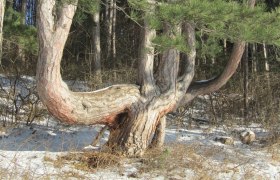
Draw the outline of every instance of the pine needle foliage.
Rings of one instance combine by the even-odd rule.
[[[246,3],[247,1],[213,0],[178,0],[176,1],[163,1],[151,4],[155,9],[154,13],[145,13],[145,18],[148,18],[150,23],[150,27],[160,31],[163,27],[163,23],[168,23],[170,26],[175,28],[179,26],[184,22],[190,22],[194,24],[199,35],[197,37],[201,47],[210,45],[215,48],[210,49],[211,56],[220,51],[214,44],[217,44],[222,38],[232,42],[243,41],[254,43],[265,43],[280,46],[280,8],[276,8],[272,11],[268,11],[266,6],[259,4],[254,8],[249,8]],[[173,48],[175,47],[180,50],[185,51],[184,45],[180,45],[182,39],[181,34],[177,34],[178,38],[159,37],[155,40],[155,44],[161,44],[161,47],[168,48]],[[140,7],[139,9],[145,12],[144,7],[147,7],[148,1],[130,0],[130,2],[133,8]],[[199,37],[203,37],[207,36],[206,41],[202,42]]]
[[[16,11],[15,11],[10,7],[6,9],[5,14],[4,24],[5,24],[3,28],[4,35],[4,39],[9,43],[16,45],[29,54],[36,55],[38,51],[37,32],[36,27],[32,26],[28,26],[24,24],[22,24],[22,14]]]
[[[89,0],[79,0],[78,9],[79,9],[84,12],[89,14],[93,14],[99,11],[100,9],[100,2],[99,0],[95,1]]]

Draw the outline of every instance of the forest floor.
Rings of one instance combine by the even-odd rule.
[[[60,125],[51,120],[48,124],[34,124],[33,126],[19,125],[16,127],[6,128],[5,132],[1,131],[0,144],[0,179],[92,179],[128,179],[132,178],[145,179],[276,179],[280,179],[280,143],[275,143],[270,145],[266,144],[265,139],[270,135],[267,131],[255,124],[246,128],[256,132],[257,140],[250,145],[242,144],[236,136],[236,132],[239,132],[245,128],[239,127],[210,127],[204,125],[190,129],[184,129],[176,127],[169,127],[166,132],[166,142],[164,151],[160,152],[148,152],[146,156],[139,158],[128,159],[120,157],[114,156],[103,159],[85,157],[93,151],[98,151],[99,147],[90,146],[92,140],[102,126],[83,127],[79,126],[72,127]],[[215,139],[221,136],[231,136],[234,140],[234,145],[226,145],[216,141]],[[101,141],[103,144],[108,136],[107,131]],[[96,165],[91,165],[89,160],[96,161]]]
[[[101,145],[93,146],[90,145],[102,126],[69,126],[61,124],[49,116],[34,121],[31,125],[27,126],[24,121],[14,124],[8,125],[0,128],[0,179],[106,179],[191,179],[271,179],[280,180],[280,138],[274,133],[258,124],[253,124],[245,126],[235,125],[226,125],[214,126],[204,121],[196,121],[190,122],[186,117],[180,125],[176,124],[175,117],[170,115],[168,118],[170,122],[166,130],[166,137],[164,149],[162,151],[150,150],[141,158],[127,158],[99,152]],[[256,140],[249,144],[244,144],[239,140],[240,133],[245,130],[252,130],[256,135]],[[231,137],[235,142],[227,145],[216,140],[221,137]],[[12,84],[7,80],[2,81],[2,89],[8,90]],[[9,115],[1,114],[1,123],[11,120]],[[0,98],[0,104],[9,104],[13,105],[11,100]],[[99,144],[104,144],[109,136],[106,131]],[[26,82],[33,82],[32,78],[26,78]],[[26,93],[19,85],[22,94]]]

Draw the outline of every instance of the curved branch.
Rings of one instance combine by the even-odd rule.
[[[233,48],[231,55],[227,64],[224,70],[220,75],[215,78],[209,80],[196,82],[192,83],[188,89],[186,94],[181,104],[185,104],[189,102],[194,98],[199,95],[203,94],[207,94],[216,91],[226,84],[226,83],[231,77],[235,72],[238,67],[240,61],[242,57],[245,47],[246,42],[241,41],[241,42],[236,43]]]
[[[184,22],[182,28],[182,33],[186,36],[186,40],[188,47],[190,50],[188,54],[183,54],[182,57],[184,61],[183,73],[181,77],[178,79],[182,89],[183,89],[184,92],[186,92],[186,90],[189,86],[194,76],[194,71],[196,55],[195,30],[195,26],[193,23],[189,22]]]
[[[52,15],[52,12],[46,9],[52,9],[54,5],[54,0],[44,0],[39,2],[38,9],[38,29],[40,49],[39,52],[36,77],[37,81],[37,89],[41,100],[47,107],[51,114],[63,122],[71,124],[103,124],[112,125],[117,118],[118,114],[129,111],[130,107],[139,100],[140,95],[138,87],[133,85],[121,85],[113,86],[100,90],[86,93],[76,92],[71,92],[66,84],[62,80],[60,70],[60,63],[62,58],[64,46],[68,36],[74,14],[77,6],[74,4],[65,5],[62,10],[60,16],[59,24],[61,24],[57,30],[49,30],[53,21],[49,19]]]
[[[186,104],[192,100],[197,96],[203,94],[207,94],[215,91],[221,88],[229,80],[236,70],[237,69],[240,62],[245,49],[246,42],[242,41],[238,41],[240,42],[235,43],[229,60],[223,72],[217,77],[213,78],[209,80],[197,82],[192,83],[188,89],[185,96],[181,102],[180,105]],[[249,0],[247,4],[248,8],[252,8],[255,6],[256,0]]]

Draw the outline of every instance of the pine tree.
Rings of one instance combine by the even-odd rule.
[[[67,39],[76,9],[76,4],[67,3],[60,7],[59,12],[55,17],[49,10],[54,8],[55,0],[40,1],[38,27],[40,47],[37,72],[37,82],[38,92],[42,101],[53,115],[62,121],[71,124],[105,124],[109,126],[110,136],[107,145],[114,150],[119,151],[129,156],[142,155],[150,145],[161,145],[164,139],[165,115],[180,106],[190,102],[199,95],[215,91],[222,87],[230,78],[236,70],[242,57],[247,42],[262,42],[279,45],[279,9],[268,13],[261,5],[254,8],[255,0],[251,0],[247,3],[221,0],[190,0],[157,2],[141,0],[131,0],[130,4],[141,27],[141,39],[139,55],[138,76],[138,86],[129,84],[115,85],[98,91],[83,93],[72,92],[62,80],[60,72],[60,63],[63,53],[63,49]],[[213,47],[218,46],[215,42],[225,39],[234,43],[228,62],[223,71],[217,76],[205,81],[193,81],[195,70],[196,48],[199,37],[203,37]],[[161,55],[156,74],[154,70],[155,47]],[[185,54],[185,65],[180,68],[180,52]],[[156,30],[160,33],[156,38]]]

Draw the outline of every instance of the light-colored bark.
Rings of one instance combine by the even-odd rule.
[[[3,26],[4,18],[5,10],[6,0],[1,0],[0,3],[0,66],[2,66],[2,61],[3,45]]]
[[[252,45],[252,52],[251,50],[252,54],[252,73],[256,73],[257,71],[257,65],[256,50],[256,45],[254,42]]]
[[[95,138],[91,144],[92,146],[96,146],[99,142],[100,144],[100,141],[102,137],[106,131],[107,129],[108,131],[108,127],[106,126],[102,127],[102,128]]]
[[[184,95],[187,84],[185,80],[189,81],[190,78],[193,74],[194,66],[190,66],[185,70],[191,72],[184,75],[181,81],[177,85],[176,80],[178,73],[179,51],[172,49],[168,49],[163,56],[164,61],[163,66],[163,71],[159,77],[162,83],[160,88],[156,85],[155,80],[152,75],[153,71],[153,60],[154,54],[150,51],[142,51],[139,71],[141,82],[140,92],[137,86],[129,85],[119,85],[96,91],[87,93],[71,92],[61,78],[60,69],[60,62],[63,54],[63,50],[76,8],[75,4],[64,4],[61,8],[56,22],[52,14],[55,2],[54,0],[48,1],[40,1],[38,8],[38,27],[40,47],[37,71],[37,85],[39,96],[42,101],[53,115],[62,121],[71,124],[95,124],[99,123],[108,125],[110,128],[110,136],[107,145],[113,148],[121,149],[126,154],[131,156],[138,155],[142,155],[145,150],[149,145],[152,137],[155,132],[157,127],[163,127],[158,125],[163,117],[169,112],[173,110]],[[151,46],[151,41],[154,36],[155,31],[148,28],[144,28],[142,50]],[[164,135],[164,131],[160,131],[161,135],[154,137],[161,142]],[[158,89],[165,89],[159,93]]]
[[[96,123],[112,125],[117,115],[128,110],[131,105],[138,101],[139,97],[139,91],[137,86],[131,85],[122,85],[112,86],[98,91],[83,93],[70,91],[67,86],[62,80],[60,72],[60,64],[65,44],[76,8],[76,4],[65,4],[60,10],[59,17],[55,23],[52,11],[55,4],[55,0],[49,0],[47,1],[40,1],[38,5],[38,24],[39,44],[40,46],[36,77],[37,81],[37,87],[40,98],[47,107],[50,112],[57,118],[64,122],[71,124],[98,124]]]
[[[219,76],[211,78],[212,79],[202,81],[198,81],[191,84],[189,88],[187,89],[185,97],[181,101],[180,105],[184,105],[188,103],[193,100],[193,99],[199,95],[203,94],[207,94],[216,91],[226,84],[226,83],[232,76],[237,69],[240,62],[245,49],[245,44],[247,44],[243,41],[240,41],[235,43],[229,59],[227,64],[223,71]],[[256,0],[249,0],[248,2],[248,6],[249,8],[253,8],[255,6]]]
[[[144,20],[144,24],[142,29],[141,30],[141,40],[139,50],[139,55],[138,76],[138,84],[141,85],[141,94],[145,96],[148,96],[155,95],[157,90],[156,91],[155,81],[153,73],[154,57],[154,48],[151,41],[156,35],[156,31],[153,29],[148,28],[148,24],[147,20]]]
[[[238,66],[243,54],[245,46],[245,42],[239,42],[234,45],[234,46],[230,57],[227,64],[222,73],[218,76],[214,78],[207,80],[203,81],[199,81],[192,83],[188,89],[186,94],[184,98],[181,103],[181,105],[186,104],[192,100],[199,95],[203,94],[207,94],[216,91],[226,84],[226,83],[235,72],[238,67]]]
[[[223,39],[223,46],[224,54],[227,55],[227,39]]]
[[[177,87],[176,86],[179,68],[179,65],[180,55],[178,50],[170,48],[164,51],[161,58],[159,62],[159,67],[160,71],[158,72],[157,79],[157,83],[160,89],[161,93],[168,92],[166,91],[171,91],[175,92]],[[176,32],[172,32],[171,29],[170,24],[164,22],[164,26],[163,30],[165,34],[171,38],[174,38],[176,34],[173,33],[175,33],[179,34],[181,32],[181,28],[179,26],[175,28],[174,28]]]
[[[166,120],[166,116],[163,116],[160,121],[157,127],[153,138],[151,144],[151,148],[162,148],[164,144],[165,136]]]
[[[114,0],[107,0],[108,5],[107,3],[108,8],[106,9],[107,11],[107,19],[106,17],[107,21],[106,24],[107,28],[106,26],[107,34],[106,36],[107,40],[107,50],[106,54],[107,52],[107,57],[106,59],[108,60],[110,58],[112,50],[112,37],[113,25],[113,21],[114,9],[113,11]]]
[[[113,0],[113,5],[112,9],[113,7],[112,11],[113,15],[112,16],[112,52],[111,50],[113,64],[115,69],[116,66],[116,62],[117,64],[116,59],[117,61],[116,56],[116,23],[117,13],[116,4],[116,0]]]
[[[249,56],[248,47],[249,46],[248,43],[246,43],[245,50],[243,57],[243,99],[244,113],[243,111],[244,120],[246,121],[248,117],[248,95],[249,79],[249,63],[248,65],[249,61],[248,56]]]
[[[270,69],[268,61],[267,52],[267,48],[265,43],[263,43],[263,51],[265,63],[265,71],[269,71]]]
[[[21,3],[22,3],[21,6],[21,11],[22,17],[21,22],[24,26],[26,23],[26,16],[27,4],[27,0],[22,0]]]
[[[102,83],[101,68],[101,52],[100,35],[100,16],[99,12],[96,12],[96,13],[92,15],[92,19],[94,24],[93,26],[92,33],[92,41],[91,43],[93,47],[92,55],[93,57],[93,72],[95,83],[100,84]]]
[[[185,22],[182,30],[186,37],[186,42],[190,51],[187,55],[186,65],[181,76],[178,75],[179,67],[179,51],[172,48],[165,50],[162,56],[159,72],[157,77],[153,77],[154,50],[152,46],[152,39],[155,35],[155,30],[148,28],[148,21],[143,22],[141,49],[139,58],[138,81],[140,89],[136,86],[132,85],[119,85],[113,86],[97,91],[85,93],[75,92],[71,92],[61,78],[60,69],[60,63],[62,56],[64,47],[76,8],[76,4],[64,4],[59,11],[57,21],[55,21],[52,12],[55,4],[55,0],[49,0],[47,1],[40,1],[38,7],[38,28],[40,47],[37,71],[37,86],[39,95],[42,101],[53,115],[62,121],[71,124],[105,124],[109,126],[110,134],[107,144],[111,149],[124,152],[124,154],[131,156],[141,156],[150,145],[152,138],[154,138],[153,143],[160,145],[162,144],[164,135],[164,119],[166,114],[174,110],[184,97],[189,95],[193,98],[198,95],[221,87],[230,77],[234,73],[243,54],[245,42],[238,42],[234,47],[228,65],[225,70],[219,77],[205,83],[197,83],[189,87],[194,75],[194,66],[196,54],[195,43],[195,24],[191,22]],[[170,26],[166,23],[164,33],[170,38],[174,38],[174,33],[170,30]],[[144,11],[152,14],[154,10],[153,6],[155,2],[150,0],[151,6],[151,10]],[[180,32],[179,26],[177,33]]]

